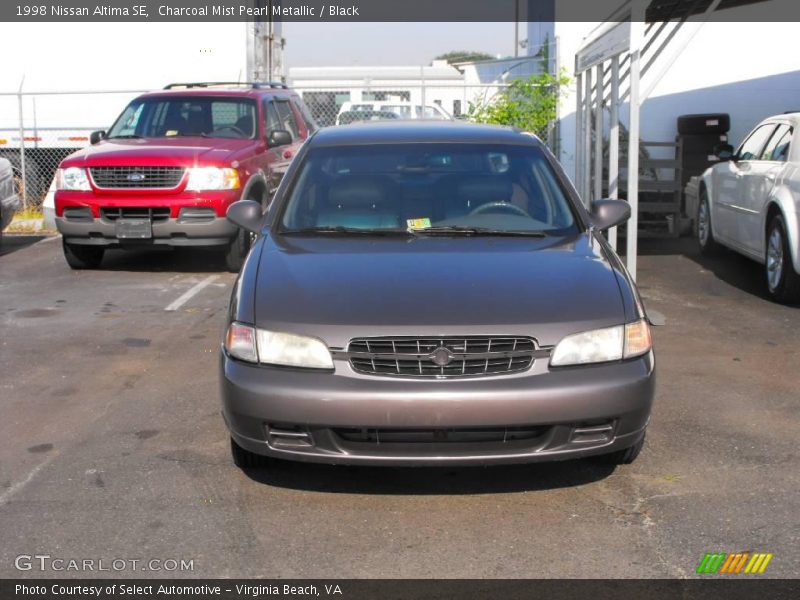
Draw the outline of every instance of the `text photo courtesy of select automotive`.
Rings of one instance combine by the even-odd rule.
[[[117,21],[78,14],[68,22],[28,12],[0,25],[0,387],[0,579],[101,579],[538,580],[795,580],[798,576],[800,385],[800,56],[790,50],[799,23],[756,14],[774,2],[631,2],[593,20],[541,20],[537,2],[509,2],[509,19],[390,17],[365,23],[358,12],[330,19],[277,11],[268,19],[206,17],[179,12]],[[273,591],[231,592],[226,597],[265,597]]]

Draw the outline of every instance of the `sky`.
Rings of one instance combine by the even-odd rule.
[[[336,66],[407,65],[428,64],[436,56],[452,50],[482,51],[494,55],[514,55],[514,23],[387,23],[285,22],[283,26],[283,35],[286,40],[285,63],[286,67],[315,66]],[[524,26],[520,26],[520,39],[525,38]]]

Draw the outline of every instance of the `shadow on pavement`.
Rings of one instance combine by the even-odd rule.
[[[107,250],[100,269],[110,271],[208,273],[225,271],[224,260],[220,251],[216,252],[212,250],[195,248],[132,248]]]
[[[25,248],[48,237],[44,235],[10,234],[8,233],[3,233],[0,237],[0,256],[3,256]]]
[[[536,464],[481,467],[369,467],[338,466],[274,460],[272,465],[266,469],[245,469],[245,473],[251,480],[268,485],[297,490],[331,493],[356,493],[378,495],[449,495],[509,493],[547,490],[580,486],[604,479],[614,471],[615,467],[590,459]]]

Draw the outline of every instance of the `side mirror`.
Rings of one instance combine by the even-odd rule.
[[[714,154],[722,161],[729,161],[734,159],[734,149],[732,145],[728,144],[720,144],[714,147]]]
[[[600,231],[604,231],[608,229],[625,223],[631,217],[631,211],[629,203],[623,200],[609,199],[601,199],[592,202],[591,209],[591,222],[594,227]]]
[[[267,141],[269,147],[277,147],[286,145],[290,145],[293,141],[292,136],[290,132],[286,130],[274,130],[269,133]]]
[[[106,138],[106,132],[101,130],[99,131],[95,131],[91,132],[89,140],[90,140],[90,144],[94,145]]]
[[[262,207],[260,203],[253,200],[243,200],[232,203],[228,208],[226,214],[227,219],[239,227],[256,234],[260,234],[262,229],[263,219]]]

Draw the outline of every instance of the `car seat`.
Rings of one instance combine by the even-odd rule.
[[[445,218],[453,218],[463,216],[468,214],[480,206],[494,202],[511,202],[513,191],[512,183],[507,177],[494,175],[479,176],[463,178],[457,182],[454,197],[447,203]]]
[[[332,182],[328,191],[327,203],[317,214],[317,226],[324,227],[340,226],[352,228],[395,228],[401,226],[393,187],[389,181],[379,177],[362,175],[344,175]]]

